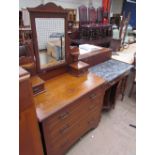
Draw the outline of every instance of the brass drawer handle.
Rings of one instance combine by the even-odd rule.
[[[60,133],[63,134],[68,131],[68,130],[70,126],[68,124],[63,127],[65,128],[60,129]]]
[[[63,120],[64,119],[68,117],[69,116],[69,112],[67,111],[59,115],[59,119]]]
[[[95,99],[97,95],[95,94],[97,93],[94,93],[90,95],[89,98],[91,99]]]

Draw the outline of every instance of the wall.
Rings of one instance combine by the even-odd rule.
[[[125,10],[125,13],[126,17],[128,13],[131,12],[131,15],[129,23],[133,28],[136,28],[136,0],[135,1],[135,3],[125,0],[124,0],[123,7],[123,13]]]
[[[124,0],[112,0],[111,9],[111,13],[116,14],[121,14],[122,13],[123,1]]]
[[[76,8],[81,5],[83,4],[84,5],[88,6],[89,0],[19,0],[19,8],[22,9],[20,8],[30,7],[34,7],[42,3],[42,2],[46,3],[49,2],[53,2],[57,4],[58,5],[60,5],[65,8]],[[93,2],[93,6],[96,8],[102,5],[102,0],[92,0]]]
[[[50,2],[54,2],[54,3],[63,7],[64,8],[72,8],[77,9],[80,5],[84,5],[88,6],[89,2],[89,0],[19,0],[19,9],[29,7],[36,7],[36,6],[41,4],[42,2],[46,3]],[[93,4],[94,7],[96,8],[102,5],[102,0],[92,0]],[[79,20],[78,13],[78,9],[77,12],[77,21]]]

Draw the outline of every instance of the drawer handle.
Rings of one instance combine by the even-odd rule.
[[[37,88],[33,88],[33,91],[36,92],[40,90],[40,88],[38,86]]]
[[[67,112],[69,111],[65,112],[59,115],[59,119],[63,120],[64,119],[68,117],[69,116],[69,112]]]
[[[63,127],[65,128],[60,129],[60,133],[63,134],[68,131],[68,130],[70,126],[68,124]]]
[[[90,107],[89,105],[89,110],[91,110],[95,108],[95,104],[93,103],[91,103]]]
[[[113,86],[116,82],[117,81],[112,81],[111,83],[110,81],[110,86]]]
[[[95,99],[97,95],[95,94],[97,93],[94,93],[90,95],[89,98],[91,99]]]

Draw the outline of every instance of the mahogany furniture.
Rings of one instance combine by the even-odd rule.
[[[33,98],[31,85],[30,80],[30,74],[28,74],[28,72],[21,68],[19,68],[19,154],[22,155],[43,155],[43,150],[42,145],[39,128],[36,116],[36,113]]]
[[[122,21],[121,19],[119,26],[120,24],[119,31],[119,38],[118,39],[112,38],[111,41],[110,47],[111,47],[113,51],[120,51],[121,47],[124,48],[125,43],[125,39],[127,31],[128,24],[130,19],[130,12],[127,17],[126,19],[125,16],[125,11],[123,14]]]
[[[29,77],[27,77],[27,73],[23,73],[27,78],[26,83],[20,90],[20,104],[34,109],[24,117],[21,117],[20,132],[20,148],[26,152],[21,151],[20,155],[36,155],[41,155],[42,147],[45,155],[64,155],[71,146],[87,132],[92,129],[97,127],[100,120],[102,108],[106,107],[111,108],[116,99],[115,97],[118,91],[115,88],[123,77],[127,76],[131,66],[125,65],[111,60],[111,49],[98,47],[97,50],[83,54],[78,48],[72,50],[69,48],[68,39],[66,34],[67,26],[67,12],[62,8],[52,3],[47,4],[38,6],[38,7],[29,9],[30,13],[33,38],[33,43],[35,54],[37,68],[36,69],[36,76],[31,78],[32,87],[30,83]],[[44,18],[48,20],[47,18],[63,18],[65,21],[65,63],[55,66],[49,66],[44,69],[41,68],[40,63],[38,40],[37,31],[35,22],[36,18]],[[44,87],[45,92],[40,92],[39,94],[32,97],[32,88],[35,89],[36,84],[40,86],[37,81],[42,84],[42,79],[45,80]],[[80,76],[74,76],[68,73],[70,67],[75,70],[80,74],[88,69],[88,73]],[[40,141],[40,136],[38,132],[38,123],[41,136],[42,146]],[[117,74],[112,73],[117,69],[118,70]],[[110,88],[112,93],[106,93]],[[35,110],[33,104],[33,98],[35,103]],[[37,115],[33,112],[36,110]],[[90,64],[91,68],[87,68]],[[107,95],[111,96],[107,99]],[[26,138],[26,142],[22,140]],[[28,145],[32,145],[28,149]],[[30,124],[32,128],[29,129]],[[35,143],[33,140],[36,138]],[[31,134],[30,138],[28,134]],[[24,135],[24,138],[21,136]]]
[[[129,73],[131,72],[129,70],[128,72],[123,74],[119,77],[108,83],[106,88],[105,93],[103,104],[103,109],[109,110],[110,109],[115,107],[116,101],[119,96],[119,95],[123,95],[122,96],[121,100],[125,99],[124,98],[126,87],[126,85]]]
[[[89,64],[85,63],[81,61],[79,61],[72,63],[69,67],[69,72],[74,75],[77,76],[82,76],[83,74],[87,74],[88,72]]]
[[[67,73],[65,73],[54,78],[50,80],[46,81],[45,86],[46,92],[45,92],[34,97],[36,105],[37,116],[39,121],[42,135],[42,140],[44,143],[44,150],[45,154],[50,155],[64,155],[69,148],[82,136],[89,130],[94,128],[98,125],[101,115],[102,105],[103,101],[105,80],[94,75],[94,74],[90,73],[79,77],[75,77]]]
[[[97,21],[97,13],[95,8],[93,7],[89,7],[88,9],[88,13],[89,23],[96,23]]]
[[[100,50],[98,50],[91,52],[83,54],[81,54],[79,57],[79,61],[82,61],[90,65],[91,66],[93,66],[102,62],[104,62],[110,59],[112,54],[112,53],[111,49],[102,47]],[[82,53],[82,50],[83,49],[79,49],[79,53]]]
[[[114,51],[112,52],[120,51],[121,47],[121,39],[114,39],[112,37],[110,44],[110,48]]]
[[[81,27],[81,25],[86,24],[88,23],[87,12],[87,7],[83,5],[82,5],[78,7],[79,15],[79,27]]]
[[[67,23],[68,25],[67,18],[67,10],[64,9],[60,6],[58,6],[53,3],[48,3],[44,5],[39,5],[38,7],[34,8],[28,8],[28,10],[30,14],[31,25],[32,29],[33,39],[34,53],[35,51],[36,60],[37,74],[39,74],[43,79],[47,79],[52,77],[53,75],[55,76],[62,73],[66,72],[67,68],[67,64],[70,63],[71,60],[69,52],[69,46],[67,32]],[[63,29],[64,33],[64,38],[65,44],[64,42],[65,60],[61,63],[59,62],[54,65],[50,64],[48,65],[47,63],[47,67],[42,68],[41,65],[41,61],[39,53],[39,50],[40,42],[38,42],[38,37],[42,38],[44,38],[44,34],[43,36],[38,36],[37,33],[39,30],[38,31],[36,27],[38,27],[41,25],[36,25],[40,23],[40,19],[44,25],[48,24],[47,21],[48,20],[50,24],[55,23],[53,24],[58,24],[59,21],[60,18],[60,21],[64,21]],[[53,31],[57,29],[56,28],[52,25],[48,25]],[[62,25],[59,25],[57,28],[61,28],[62,30]],[[50,32],[47,29],[46,28],[46,33]],[[43,30],[43,33],[40,32],[40,35],[45,33]],[[48,40],[52,39],[48,36],[51,36],[52,35],[47,36],[49,37]],[[60,34],[58,31],[57,33],[53,33],[56,34]],[[48,78],[47,75],[47,71],[48,73]],[[46,22],[46,23],[47,24],[43,23]],[[44,45],[45,47],[47,46],[45,45]],[[56,22],[57,20],[58,22]],[[37,21],[39,22],[36,22]]]
[[[68,11],[68,30],[72,30],[74,25],[76,24],[76,14],[77,10],[75,9],[71,9],[67,8],[66,10]]]
[[[70,36],[71,45],[74,45],[79,46],[81,44],[91,44],[99,46],[105,46],[109,47],[112,37],[112,25],[108,24],[105,25],[101,24],[84,24],[86,25],[82,25],[79,31],[72,33]]]
[[[19,43],[22,44],[32,41],[32,31],[30,27],[20,27],[19,30]]]
[[[120,18],[121,14],[113,14],[112,18],[111,16],[110,18],[110,22],[112,25],[116,24],[119,28],[120,26],[121,16]]]
[[[103,21],[103,11],[104,13],[103,7],[98,7],[97,10],[97,21],[98,23],[102,23]]]
[[[29,42],[19,45],[19,65],[23,67],[25,69],[31,73],[31,75],[34,75],[36,72],[36,66],[35,57],[33,49],[32,42]]]
[[[32,91],[33,89],[33,95],[37,95],[44,92],[45,91],[46,91],[44,87],[44,85],[45,81],[43,80],[38,76],[35,76],[31,77]]]
[[[110,59],[103,63],[101,63],[91,67],[89,70],[90,72],[95,74],[100,77],[101,77],[107,81],[104,99],[103,104],[103,109],[109,109],[114,108],[116,101],[117,97],[121,94],[122,95],[122,99],[123,101],[126,86],[128,75],[130,74],[131,70],[133,67],[133,65],[130,65],[126,63],[117,60],[111,59]]]
[[[134,55],[134,63],[133,61],[134,68],[132,70],[133,75],[133,79],[132,82],[133,80],[132,85],[129,93],[129,97],[131,97],[133,93],[134,89],[136,85],[136,52]]]

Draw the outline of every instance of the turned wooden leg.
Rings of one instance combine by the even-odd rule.
[[[135,77],[136,79],[136,70],[134,68],[133,73],[133,80],[131,89],[129,93],[129,97],[131,97],[134,89],[134,87],[136,84]]]
[[[131,89],[129,93],[129,97],[131,97],[132,96],[135,84],[135,80],[132,85]]]
[[[122,86],[122,96],[121,101],[123,101],[125,94],[126,87],[127,83],[128,76],[127,76],[123,79]]]

